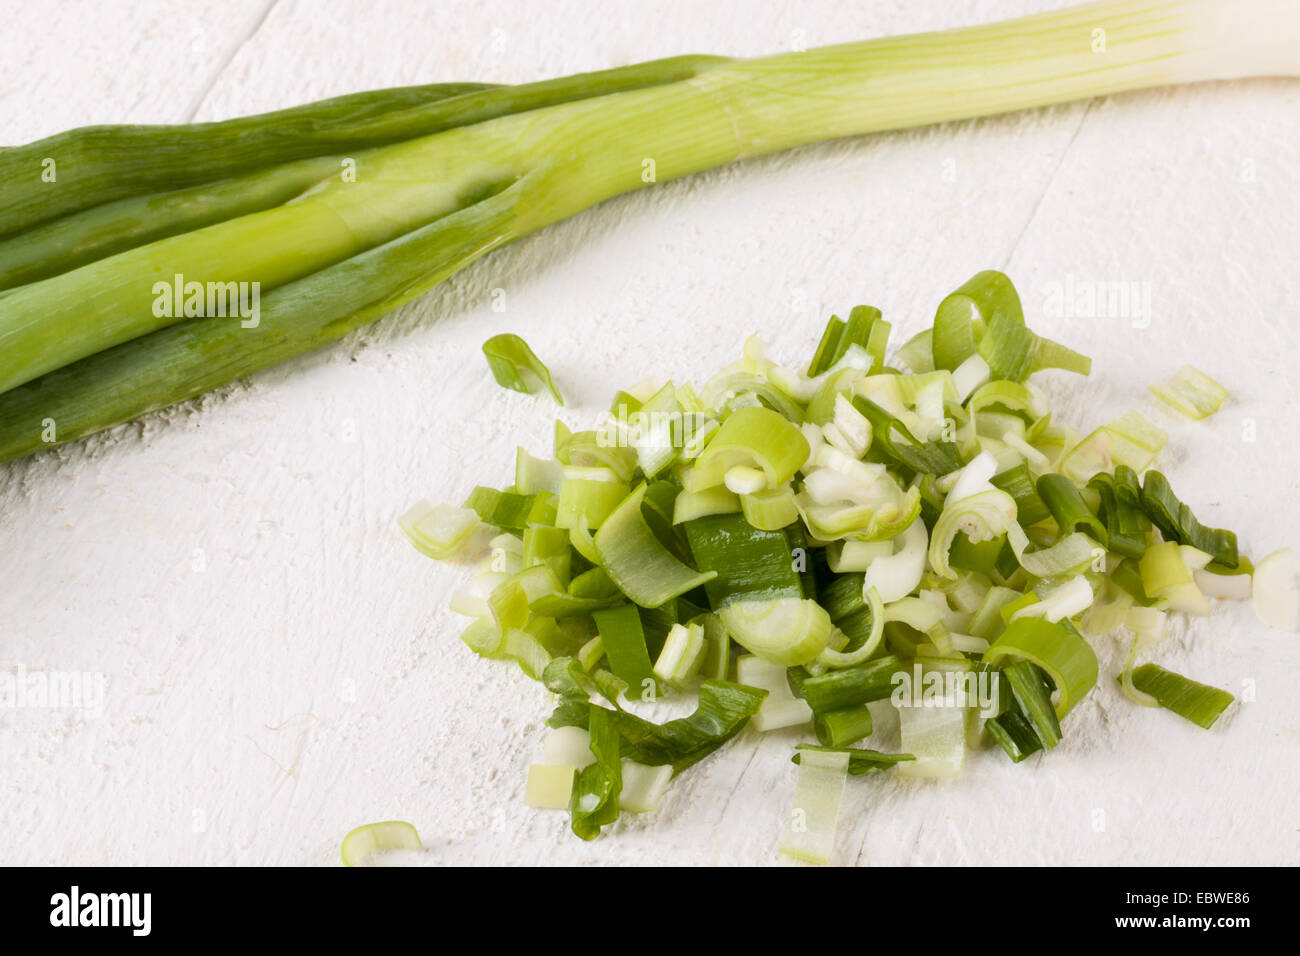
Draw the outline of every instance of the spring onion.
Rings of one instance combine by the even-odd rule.
[[[1254,609],[1260,620],[1268,626],[1284,631],[1293,632],[1300,630],[1300,595],[1297,591],[1296,578],[1296,563],[1294,552],[1289,548],[1282,548],[1257,562],[1253,576],[1251,598]]]
[[[602,641],[603,650],[612,672],[640,694],[648,691],[653,696],[657,696],[657,688],[643,624],[638,609],[633,605],[625,605],[593,611],[592,617]]]
[[[842,748],[857,742],[870,735],[873,729],[871,713],[866,705],[857,705],[852,707],[827,712],[813,717],[813,730],[820,744],[832,748]]]
[[[792,560],[792,542],[782,531],[766,531],[753,527],[738,513],[699,518],[685,523],[686,534],[697,565],[701,571],[714,575],[704,588],[713,607],[719,609],[737,599],[755,600],[782,597],[803,597],[803,588],[800,576]]]
[[[461,637],[480,656],[513,661],[557,696],[546,753],[532,768],[527,801],[540,806],[568,805],[574,833],[591,840],[621,812],[654,812],[670,779],[750,727],[802,736],[796,762],[836,800],[845,775],[888,769],[919,779],[959,774],[969,751],[996,743],[1015,763],[1041,752],[1049,760],[1069,745],[1067,716],[1097,682],[1100,665],[1089,640],[1126,628],[1135,636],[1117,680],[1125,696],[1138,704],[1169,707],[1207,724],[1221,711],[1221,694],[1150,669],[1140,658],[1160,645],[1170,613],[1208,614],[1207,595],[1251,596],[1267,619],[1294,626],[1297,613],[1294,560],[1285,550],[1251,567],[1230,532],[1201,527],[1158,471],[1137,471],[1162,441],[1131,415],[1084,439],[1053,415],[1034,383],[986,378],[999,363],[1074,362],[1045,339],[1004,331],[990,363],[979,353],[999,314],[1014,315],[1009,279],[986,273],[945,302],[946,330],[905,344],[910,376],[875,361],[889,324],[870,309],[831,322],[810,375],[774,362],[757,336],[706,386],[645,381],[618,393],[614,421],[577,433],[557,423],[554,462],[516,453],[514,487],[474,489],[465,509],[443,508],[426,532],[445,552],[485,524],[500,531],[473,575],[477,591],[456,591],[452,608],[472,618]],[[813,860],[826,860],[833,848],[833,814],[819,811],[810,829],[790,830],[782,845]],[[664,433],[651,442],[634,417],[651,406],[693,418],[694,438]],[[899,755],[853,748],[881,729],[873,718],[886,698],[898,710]],[[659,725],[631,711],[662,696],[696,699],[691,714]],[[804,414],[827,388],[834,389],[817,415]],[[990,289],[997,302],[964,306]],[[413,529],[433,509],[412,512]]]
[[[1042,619],[1021,617],[1012,621],[983,656],[983,660],[991,665],[1005,661],[1027,661],[1040,667],[1050,678],[1056,693],[1055,710],[1058,719],[1064,717],[1070,710],[1096,683],[1098,674],[1097,658],[1090,646],[1068,623],[1052,623]]]
[[[1167,541],[1149,547],[1139,562],[1139,568],[1144,594],[1171,610],[1181,611],[1198,616],[1208,616],[1210,612],[1208,604],[1196,585],[1192,574],[1176,541]]]
[[[595,762],[595,757],[590,748],[590,736],[587,731],[577,727],[562,727],[551,730],[547,736],[543,752],[546,762],[551,765],[571,766],[580,770]]]
[[[535,390],[522,373],[527,372],[544,384],[559,405],[564,405],[563,398],[554,383],[550,371],[522,338],[514,334],[506,333],[491,337],[481,346],[496,381],[503,387],[528,394]]]
[[[763,483],[755,491],[778,488],[788,482],[807,458],[810,449],[799,429],[778,413],[763,407],[740,408],[729,416],[711,439],[684,483],[687,490],[700,491],[723,483],[729,471],[739,467],[758,473]]]
[[[1048,679],[1040,668],[1026,661],[1018,661],[1002,668],[999,675],[1009,686],[1015,702],[1029,723],[1043,748],[1051,750],[1061,742],[1061,728],[1051,700],[1051,687]]]
[[[903,776],[933,779],[949,778],[958,775],[964,765],[969,711],[956,697],[945,693],[939,700],[928,704],[914,703],[899,706],[900,746],[915,757],[915,761],[899,764],[895,772]]]
[[[1208,730],[1234,700],[1233,696],[1225,691],[1192,680],[1148,662],[1132,671],[1132,684],[1138,691],[1150,695],[1161,706]]]
[[[797,695],[807,701],[815,714],[826,713],[889,698],[895,687],[894,675],[902,669],[902,662],[897,656],[888,655],[856,666],[832,670],[813,676],[793,672],[791,679]]]
[[[1110,472],[1121,464],[1140,472],[1148,468],[1168,440],[1169,436],[1140,414],[1130,410],[1111,422],[1098,428],[1070,448],[1058,463],[1060,472],[1075,482],[1085,482],[1099,472]]]
[[[704,642],[703,626],[697,624],[685,625],[677,623],[670,628],[653,669],[654,675],[668,685],[684,686],[694,677],[703,662]]]
[[[801,665],[817,658],[831,637],[833,626],[828,614],[815,600],[790,597],[762,600],[741,600],[732,602],[721,609],[719,615],[732,639],[749,651],[773,663],[789,666]]]
[[[849,756],[848,775],[863,775],[889,769],[901,762],[915,760],[915,755],[904,753],[886,753],[870,749],[846,747],[842,748],[828,747],[805,744],[798,744],[792,763],[801,764],[801,754],[806,751],[819,752],[838,751]]]
[[[818,864],[830,863],[834,850],[835,835],[845,783],[848,777],[850,757],[846,752],[805,750],[800,755],[798,780],[791,809],[779,847],[782,852],[797,859]]]
[[[655,607],[716,577],[716,571],[698,573],[675,558],[653,534],[640,511],[646,488],[642,485],[626,497],[595,536],[595,549],[602,565],[620,589],[634,602],[646,607]]]
[[[765,660],[755,655],[747,655],[738,659],[736,666],[738,682],[746,686],[755,687],[768,693],[750,723],[760,733],[787,727],[804,725],[814,718],[807,702],[795,696],[790,687],[785,667]]]
[[[1017,511],[1014,498],[996,487],[961,498],[956,504],[947,505],[936,522],[930,537],[928,553],[929,564],[940,577],[956,579],[957,575],[950,565],[949,550],[959,532],[970,542],[976,544],[1005,535],[1015,522]]]
[[[386,821],[363,825],[352,830],[344,838],[341,849],[342,860],[345,866],[350,867],[365,865],[376,852],[388,850],[418,850],[423,848],[416,828],[405,821]]]
[[[422,499],[405,512],[398,521],[399,527],[411,542],[421,553],[438,560],[446,559],[459,552],[479,524],[479,514],[471,508],[457,508],[444,504],[433,505]]]
[[[1147,387],[1150,392],[1167,405],[1191,419],[1202,420],[1217,411],[1228,397],[1229,391],[1204,373],[1189,364],[1180,368],[1171,379]]]
[[[673,775],[671,765],[649,766],[624,758],[621,762],[620,776],[622,785],[619,796],[619,809],[635,813],[652,813],[658,809],[668,788]]]
[[[1150,471],[1142,479],[1141,508],[1161,531],[1167,541],[1174,540],[1210,554],[1216,563],[1226,568],[1236,568],[1238,561],[1237,537],[1232,531],[1206,528],[1199,523],[1188,506],[1175,497],[1167,479],[1159,471]]]
[[[55,378],[12,396],[0,406],[0,454],[9,458],[44,446],[33,423],[54,416],[62,442],[172,403],[331,341],[397,307],[487,252],[615,195],[645,186],[642,166],[626,157],[656,157],[655,181],[666,181],[741,158],[837,137],[996,113],[1167,83],[1296,70],[1275,23],[1256,31],[1253,17],[1224,17],[1215,6],[1194,2],[1117,1],[945,33],[876,40],[747,61],[690,57],[525,87],[429,89],[413,96],[379,96],[329,114],[321,127],[301,113],[176,129],[91,128],[2,153],[1,227],[21,250],[25,233],[41,229],[45,239],[83,228],[71,219],[98,205],[137,198],[144,204],[172,192],[271,171],[296,161],[356,158],[356,181],[330,175],[282,204],[283,192],[269,191],[257,212],[234,204],[207,226],[165,203],[151,213],[162,218],[107,256],[8,290],[0,320],[0,339],[10,360],[0,381],[3,392],[60,372]],[[265,287],[258,335],[224,322],[154,316],[149,290],[159,263],[204,281],[257,281]],[[996,378],[1015,378],[1044,365],[1082,366],[1077,357],[1028,333],[1015,315],[991,316],[978,346]],[[38,167],[43,156],[71,156],[54,191],[20,171]],[[1103,59],[1077,38],[1104,21],[1109,43]],[[889,84],[880,86],[881,63],[888,62]]]
[[[571,765],[559,764],[533,764],[529,766],[525,789],[524,801],[527,806],[539,809],[568,809],[571,802],[577,768]]]

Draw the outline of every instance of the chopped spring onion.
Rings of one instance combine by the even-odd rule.
[[[961,499],[955,504],[945,506],[930,536],[928,555],[930,567],[942,578],[956,578],[957,574],[949,563],[949,551],[953,541],[959,533],[964,534],[969,542],[976,544],[1005,535],[1015,523],[1017,511],[1014,499],[1005,492],[993,487]]]
[[[579,772],[573,785],[570,802],[571,830],[583,840],[591,840],[598,836],[602,826],[615,822],[619,811],[619,797],[622,786],[620,750],[621,738],[611,712],[601,707],[590,707],[587,728],[590,735],[590,749],[596,760]]]
[[[716,572],[697,572],[675,558],[654,535],[642,514],[641,507],[647,486],[641,485],[624,499],[595,536],[595,551],[610,577],[632,601],[644,607],[655,607],[716,577]]]
[[[1099,563],[1105,555],[1105,549],[1082,532],[1073,532],[1060,539],[1050,546],[1032,552],[1028,550],[1029,540],[1018,524],[1012,523],[1008,528],[1008,540],[1022,568],[1030,574],[1038,578],[1078,574]]]
[[[429,557],[440,560],[446,559],[459,552],[479,524],[479,514],[471,508],[458,508],[441,503],[435,505],[422,498],[399,518],[398,525],[417,550]]]
[[[556,506],[556,526],[567,529],[577,527],[580,521],[584,521],[587,528],[593,530],[598,529],[628,496],[628,489],[626,484],[618,480],[614,473],[607,468],[576,467],[570,466],[563,469]]]
[[[779,488],[740,495],[741,510],[747,522],[755,528],[768,531],[777,531],[800,519],[793,489],[788,484]]]
[[[889,769],[901,762],[915,760],[915,755],[904,753],[888,753],[862,748],[836,748],[803,744],[798,744],[792,763],[800,764],[802,752],[823,752],[837,750],[848,755],[849,759],[848,775],[862,775]]]
[[[1061,742],[1061,728],[1051,700],[1051,689],[1046,676],[1040,668],[1026,661],[1018,661],[1002,668],[1000,674],[1010,687],[1014,700],[1034,731],[1036,736],[1044,749],[1052,749]]]
[[[810,378],[814,378],[830,370],[839,363],[851,346],[856,345],[867,351],[872,357],[872,369],[879,368],[884,362],[884,340],[888,338],[889,322],[884,322],[880,310],[867,306],[857,306],[851,311],[848,322],[834,316],[829,320],[806,375]]]
[[[558,495],[563,475],[563,466],[559,461],[535,458],[523,448],[519,447],[516,452],[515,489],[522,494],[534,494],[540,492],[545,492]]]
[[[1167,441],[1169,436],[1136,411],[1129,411],[1110,423],[1098,428],[1069,449],[1058,464],[1058,471],[1076,482],[1085,482],[1098,472],[1112,472],[1117,465],[1125,465],[1140,473],[1148,468]]]
[[[526,495],[508,491],[504,492],[480,486],[472,491],[466,502],[466,507],[474,510],[484,522],[507,531],[520,531],[533,524],[550,525],[554,523],[556,511],[554,496],[544,492]]]
[[[595,762],[595,758],[590,749],[590,735],[586,730],[576,727],[560,727],[550,731],[545,742],[543,753],[547,763],[553,765],[570,766],[580,770]]]
[[[1297,591],[1296,580],[1296,561],[1292,549],[1284,548],[1274,552],[1258,562],[1254,570],[1251,599],[1254,609],[1260,620],[1270,627],[1289,632],[1300,630],[1300,596]]]
[[[615,607],[593,611],[592,617],[602,641],[605,656],[613,673],[628,684],[638,694],[649,691],[657,696],[657,688],[643,624],[637,606],[625,604]]]
[[[1097,658],[1090,646],[1066,621],[1052,623],[1040,618],[1019,618],[1011,622],[983,656],[985,663],[998,664],[1003,661],[1026,660],[1043,669],[1051,680],[1056,693],[1055,710],[1059,720],[1095,685],[1098,674]]]
[[[1039,496],[1026,464],[1022,463],[992,477],[991,482],[995,487],[1008,493],[1016,502],[1018,523],[1027,528],[1051,516],[1050,511]]]
[[[1192,576],[1198,589],[1205,597],[1240,601],[1249,600],[1252,596],[1252,575],[1248,573],[1235,573],[1225,574],[1204,570],[1194,570]]]
[[[900,746],[915,757],[915,761],[899,764],[895,772],[902,776],[941,779],[958,775],[964,763],[969,709],[961,704],[957,696],[946,693],[940,700],[926,704],[899,705]]]
[[[804,596],[801,578],[792,561],[792,543],[787,535],[779,531],[766,531],[753,527],[739,513],[699,518],[685,523],[686,533],[697,567],[713,576],[704,586],[713,609],[720,609],[735,600],[750,600]]]
[[[1154,600],[1161,602],[1170,610],[1181,611],[1198,616],[1208,616],[1210,612],[1208,604],[1196,585],[1178,544],[1172,540],[1149,547],[1138,564],[1144,593]]]
[[[1232,695],[1220,689],[1200,683],[1148,662],[1132,671],[1132,684],[1140,692],[1151,696],[1161,706],[1208,730],[1234,700]]]
[[[503,333],[488,339],[482,348],[496,381],[503,387],[528,394],[533,392],[534,388],[525,378],[523,372],[531,373],[547,388],[558,404],[563,405],[563,399],[552,379],[550,371],[522,338],[515,334]]]
[[[532,808],[566,810],[570,806],[575,778],[579,768],[571,765],[557,764],[533,764],[529,766],[525,789],[524,803]]]
[[[374,853],[386,850],[418,850],[423,848],[416,828],[405,821],[385,821],[363,825],[352,830],[344,838],[341,850],[343,864],[348,867],[365,865]]]
[[[774,489],[786,484],[807,459],[810,450],[807,441],[797,427],[779,413],[763,407],[740,408],[728,416],[706,446],[686,480],[686,490],[700,491],[723,483],[729,471],[739,465],[760,472],[764,480],[763,488],[752,490]]]
[[[926,566],[928,536],[923,520],[918,517],[898,539],[900,546],[898,551],[892,554],[875,558],[867,567],[863,582],[863,594],[874,588],[883,602],[888,603],[899,600],[915,590],[924,575]]]
[[[867,615],[867,629],[853,645],[851,649],[841,651],[827,647],[817,656],[817,663],[824,667],[837,668],[855,666],[864,662],[873,656],[881,645],[886,617],[883,601],[874,587],[867,586],[863,595],[865,606],[851,615],[845,615],[846,619],[855,620],[861,615]],[[842,619],[836,622],[843,630],[846,625]]]
[[[1210,554],[1216,563],[1226,568],[1235,568],[1239,560],[1236,534],[1228,530],[1206,528],[1199,523],[1189,508],[1175,496],[1165,476],[1157,471],[1148,471],[1142,480],[1141,501],[1142,509],[1160,530],[1166,541],[1175,540],[1181,544],[1188,545]]]
[[[723,486],[717,486],[697,492],[692,492],[683,489],[677,496],[674,502],[673,524],[681,524],[711,515],[734,513],[743,510],[739,497]]]
[[[1179,369],[1171,379],[1148,387],[1151,393],[1170,407],[1188,417],[1197,420],[1202,420],[1217,411],[1228,397],[1228,390],[1204,373],[1190,365],[1185,365]]]
[[[1230,532],[1201,527],[1158,472],[1138,473],[1165,438],[1137,415],[1124,416],[1085,439],[1053,418],[1037,386],[994,376],[1044,364],[1081,366],[1070,354],[1028,333],[1004,276],[989,273],[945,301],[943,326],[903,347],[912,375],[886,368],[874,352],[888,326],[871,310],[832,320],[811,377],[774,363],[758,338],[702,389],[648,381],[619,393],[613,422],[578,433],[557,422],[554,463],[516,453],[515,485],[503,491],[478,487],[463,510],[443,509],[452,530],[438,532],[442,550],[483,522],[501,531],[473,576],[478,593],[456,592],[452,608],[474,618],[461,637],[480,656],[511,660],[557,695],[544,759],[532,767],[528,802],[569,808],[574,833],[591,840],[622,811],[647,812],[658,806],[669,780],[752,725],[760,733],[781,729],[820,742],[795,754],[802,772],[834,755],[833,779],[895,766],[905,777],[948,777],[961,771],[967,750],[995,741],[1015,762],[1062,747],[1062,721],[1097,682],[1098,659],[1079,627],[1093,638],[1125,627],[1136,636],[1118,680],[1125,695],[1141,705],[1165,705],[1208,723],[1222,710],[1222,694],[1139,666],[1139,656],[1160,644],[1168,612],[1209,613],[1206,595],[1251,596],[1268,620],[1297,624],[1294,560],[1286,550],[1252,568]],[[871,705],[888,699],[897,708],[900,755],[850,748],[880,729]],[[827,859],[833,846],[833,817],[824,817],[782,844],[813,859]],[[695,438],[642,430],[632,420],[648,407],[695,418]],[[698,695],[689,716],[657,724],[629,711],[660,696]],[[993,304],[970,303],[990,289]]]
[[[765,600],[739,600],[726,605],[718,613],[732,639],[753,654],[773,663],[788,666],[804,664],[815,659],[826,647],[834,627],[826,611],[815,600],[785,597]]]
[[[816,715],[813,719],[813,730],[820,744],[832,748],[843,748],[859,741],[870,735],[873,729],[871,713],[865,704]]]
[[[1040,617],[1054,624],[1064,618],[1071,618],[1088,609],[1094,601],[1094,592],[1086,577],[1077,575],[1051,592],[1049,596],[1017,610],[1012,614],[1011,621],[1026,617]]]
[[[684,686],[694,677],[703,662],[704,642],[704,631],[702,626],[697,624],[684,625],[679,623],[670,628],[653,669],[655,675],[669,685]]]
[[[755,655],[746,655],[737,660],[737,679],[739,683],[767,691],[767,695],[751,721],[751,725],[760,733],[787,727],[805,725],[814,717],[806,701],[795,697],[790,687],[785,667],[765,660]]]
[[[844,752],[803,750],[799,763],[799,774],[790,815],[786,823],[779,847],[782,852],[797,859],[820,865],[829,863],[834,852],[835,836],[843,793],[849,770],[850,756]]]
[[[954,443],[945,441],[919,442],[898,417],[868,398],[858,396],[853,399],[853,407],[871,423],[874,448],[897,464],[916,472],[943,475],[962,467],[963,461]]]
[[[791,679],[797,695],[807,701],[815,714],[822,714],[891,697],[895,686],[895,676],[902,668],[902,662],[897,656],[888,655],[860,665],[834,670],[810,677],[793,670]]]
[[[624,758],[621,762],[621,773],[622,787],[619,797],[619,809],[635,813],[648,813],[656,811],[661,804],[673,776],[672,767],[667,765],[649,766]]]
[[[1104,546],[1108,543],[1107,529],[1084,501],[1078,489],[1072,481],[1061,474],[1043,474],[1036,483],[1036,491],[1048,509],[1061,531],[1067,533],[1077,531],[1082,532]]]

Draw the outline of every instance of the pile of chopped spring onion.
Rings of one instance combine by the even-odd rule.
[[[418,550],[439,560],[461,553],[484,525],[497,531],[475,577],[478,593],[456,592],[451,607],[472,619],[462,638],[479,656],[512,660],[557,697],[542,759],[529,770],[525,797],[531,806],[568,809],[575,834],[590,840],[623,812],[652,812],[676,775],[751,725],[758,731],[805,727],[809,740],[792,755],[801,775],[781,850],[802,860],[829,861],[845,777],[879,771],[931,779],[956,775],[971,748],[997,747],[1016,763],[1062,743],[1071,712],[1099,680],[1098,660],[1089,641],[1127,633],[1130,647],[1118,686],[1137,704],[1162,707],[1208,730],[1231,704],[1233,696],[1147,661],[1173,613],[1208,616],[1211,598],[1251,599],[1266,624],[1296,629],[1295,567],[1289,549],[1250,565],[1232,531],[1205,527],[1152,464],[1168,436],[1136,410],[1083,435],[1055,419],[1030,377],[1043,368],[1089,374],[1090,360],[1027,329],[1018,295],[1005,274],[979,273],[940,303],[933,327],[905,342],[886,365],[890,323],[870,306],[831,318],[806,370],[787,369],[768,359],[758,338],[705,385],[643,384],[618,393],[609,414],[592,431],[572,431],[557,421],[553,459],[518,450],[513,484],[503,490],[477,487],[462,508],[419,502],[400,523]],[[1202,418],[1225,401],[1223,388],[1191,367],[1152,390],[1172,408]],[[524,369],[554,389],[544,364],[514,337],[484,349],[501,384],[527,390]],[[900,711],[898,750],[886,754],[856,746],[873,732],[870,704],[889,700]],[[636,704],[665,696],[694,697],[695,712],[660,725],[634,713]]]

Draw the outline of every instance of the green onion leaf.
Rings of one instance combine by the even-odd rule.
[[[1234,700],[1232,694],[1217,688],[1203,684],[1149,662],[1132,670],[1132,683],[1137,690],[1153,697],[1163,707],[1208,730]]]
[[[775,598],[804,596],[799,573],[795,570],[790,540],[782,531],[766,531],[755,528],[739,514],[723,514],[697,518],[685,524],[686,533],[697,567],[713,576],[704,585],[711,607],[717,611],[736,600],[765,600]]]
[[[1041,618],[1023,617],[1012,620],[982,658],[988,664],[998,664],[1004,660],[1032,662],[1046,672],[1056,691],[1055,713],[1060,720],[1096,683],[1099,663],[1092,649],[1067,620],[1051,623]]]
[[[797,695],[807,701],[815,714],[823,714],[891,697],[894,687],[894,675],[902,669],[902,661],[896,655],[888,655],[853,667],[828,671],[812,677],[798,668],[791,672],[791,681]]]
[[[630,604],[591,612],[602,641],[606,658],[613,673],[628,684],[639,697],[648,691],[657,697],[658,689],[642,622],[638,609]]]
[[[1104,545],[1108,543],[1107,529],[1084,501],[1078,489],[1070,479],[1060,474],[1049,473],[1040,476],[1036,484],[1037,493],[1055,520],[1062,533],[1080,531]]]
[[[619,809],[619,796],[622,786],[620,755],[621,739],[612,711],[594,706],[589,709],[586,728],[590,735],[590,749],[596,761],[580,771],[574,783],[570,804],[571,828],[582,840],[590,841],[598,836],[602,827],[617,820]]]
[[[563,399],[553,381],[550,371],[520,336],[505,332],[489,339],[481,346],[495,378],[502,387],[529,394],[535,390],[525,379],[521,371],[529,371],[546,386],[558,404],[563,405]]]
[[[632,601],[644,607],[657,607],[667,601],[715,578],[716,571],[697,572],[674,557],[655,536],[642,514],[641,507],[646,487],[640,484],[609,517],[594,539],[596,553],[610,577]]]
[[[870,711],[865,704],[814,715],[813,728],[819,743],[828,748],[844,748],[872,734],[872,719]]]
[[[1002,679],[1007,681],[1020,711],[1029,722],[1044,749],[1053,749],[1061,741],[1061,730],[1058,718],[1052,704],[1050,680],[1039,667],[1027,661],[1018,661],[1002,668],[999,673]]]
[[[1226,530],[1207,528],[1199,523],[1189,508],[1175,496],[1165,476],[1157,471],[1150,471],[1143,478],[1141,501],[1142,509],[1159,529],[1166,540],[1175,540],[1181,544],[1189,545],[1212,556],[1213,561],[1227,568],[1235,568],[1238,563],[1237,539],[1235,533]]]
[[[848,775],[863,775],[889,769],[902,762],[916,760],[915,756],[907,753],[886,753],[870,749],[846,747],[841,748],[818,746],[807,744],[798,744],[792,762],[797,764],[801,763],[801,753],[807,751],[818,752],[839,751],[849,756]]]

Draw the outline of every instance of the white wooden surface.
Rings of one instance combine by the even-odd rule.
[[[592,421],[615,388],[648,376],[704,378],[755,331],[792,364],[809,354],[827,314],[866,300],[884,309],[900,341],[929,322],[940,296],[982,267],[1005,268],[1019,284],[1033,326],[1094,356],[1092,378],[1042,377],[1064,417],[1084,429],[1136,406],[1171,428],[1162,466],[1205,522],[1236,528],[1252,556],[1298,540],[1295,325],[1300,306],[1300,84],[1265,80],[1136,94],[991,120],[831,144],[729,168],[606,204],[478,264],[427,297],[337,347],[108,435],[0,469],[0,668],[103,675],[103,712],[0,708],[0,860],[7,863],[334,864],[341,835],[363,821],[401,817],[417,825],[429,849],[412,863],[771,863],[793,785],[792,732],[745,736],[677,781],[659,814],[624,823],[590,846],[568,834],[565,816],[522,807],[525,768],[540,752],[547,696],[512,667],[474,659],[456,640],[460,620],[440,609],[469,571],[433,565],[401,541],[393,519],[416,496],[460,499],[474,484],[507,482],[516,443],[547,452],[554,406],[495,387],[477,350],[489,333],[519,331],[550,364],[570,401],[562,416],[572,425]],[[954,2],[445,2],[2,2],[0,20],[0,142],[19,143],[81,123],[209,120],[381,85],[472,79],[513,83],[691,51],[741,55],[984,20],[1047,8],[1053,0]],[[1254,691],[1213,734],[1126,702],[1107,678],[1069,720],[1065,746],[1014,767],[998,753],[974,754],[962,779],[942,784],[854,778],[847,790],[837,857],[862,864],[1294,863],[1300,861],[1300,724],[1296,706],[1300,639],[1263,629],[1246,608],[1221,607],[1165,644],[1160,662],[1236,693]],[[1150,283],[1152,319],[1043,317],[1048,287],[1067,280]],[[1232,388],[1233,401],[1205,426],[1182,425],[1152,408],[1143,387],[1192,361]],[[1117,671],[1119,648],[1098,642],[1105,673]],[[507,312],[490,311],[491,289],[505,289]],[[887,719],[874,741],[892,750]]]

